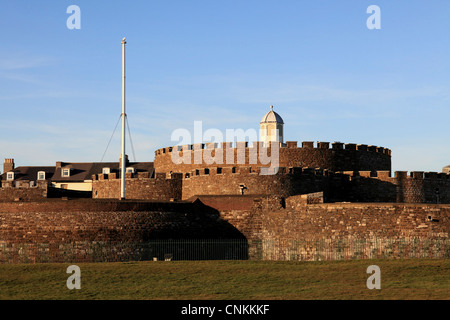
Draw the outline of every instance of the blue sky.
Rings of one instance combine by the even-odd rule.
[[[127,152],[132,160],[153,162],[155,149],[175,144],[170,133],[179,128],[193,130],[194,121],[203,121],[203,129],[258,129],[260,120],[272,104],[285,121],[285,140],[342,142],[383,146],[392,149],[393,170],[441,171],[442,167],[450,164],[450,36],[450,2],[446,0],[418,1],[333,1],[251,1],[247,0],[187,1],[30,1],[2,1],[0,9],[0,26],[2,33],[0,56],[0,158],[15,158],[16,165],[52,165],[57,161],[88,162],[101,160],[121,112],[121,38],[127,37],[127,110],[135,156],[128,143]],[[369,30],[366,25],[368,5],[377,4],[381,10],[381,30]],[[65,12],[70,4],[81,8],[81,30],[68,30],[66,23],[70,15]],[[103,161],[117,161],[120,154],[120,127],[118,127]]]

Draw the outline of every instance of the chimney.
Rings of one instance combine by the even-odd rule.
[[[128,155],[125,155],[125,167],[127,167],[129,163]],[[122,162],[122,155],[120,156],[119,165],[119,169],[121,168]]]
[[[15,166],[14,161],[14,159],[5,159],[4,164],[4,165],[3,169],[4,173],[10,172],[10,171],[14,170]]]

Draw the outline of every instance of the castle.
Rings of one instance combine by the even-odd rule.
[[[352,253],[353,258],[366,258],[379,251],[390,257],[400,256],[405,248],[392,247],[392,241],[408,239],[444,240],[443,244],[426,244],[417,251],[428,257],[449,257],[450,176],[448,172],[413,172],[397,171],[392,174],[390,149],[371,145],[336,142],[310,142],[284,141],[284,120],[271,108],[260,121],[260,141],[228,142],[172,146],[156,150],[154,162],[133,163],[125,159],[127,166],[125,179],[126,201],[119,200],[120,190],[119,163],[80,163],[57,162],[55,167],[15,167],[12,159],[5,160],[0,197],[0,261],[12,261],[19,255],[21,262],[67,260],[68,255],[83,252],[87,261],[123,259],[130,252],[142,260],[143,254],[135,245],[154,239],[202,239],[209,238],[232,239],[239,238],[248,241],[248,257],[255,259],[309,260],[312,249],[321,259],[332,251],[335,258],[349,248],[338,247],[318,249],[307,245],[301,248],[285,247],[264,247],[260,241],[312,239],[329,241],[362,239],[370,243],[370,253],[356,249]],[[111,248],[111,252],[121,252],[121,257],[103,257],[93,246],[120,242],[122,246]],[[41,251],[48,250],[48,245],[56,245],[58,253],[43,259],[41,255],[23,253],[26,245]],[[73,200],[80,197],[88,197],[93,199]],[[2,244],[10,249],[2,251]],[[83,248],[72,247],[72,242]]]
[[[186,200],[196,196],[205,195],[215,196],[246,195],[279,196],[284,197],[319,192],[323,192],[324,202],[387,202],[410,203],[450,203],[450,175],[446,173],[428,172],[395,172],[393,177],[391,170],[391,149],[370,145],[334,142],[335,143],[303,141],[300,147],[297,141],[284,141],[283,132],[284,121],[280,115],[272,109],[260,121],[260,142],[230,142],[186,145],[163,148],[155,151],[154,168],[154,176],[149,173],[129,173],[126,180],[127,198],[132,199],[167,200]],[[93,198],[100,199],[116,198],[119,193],[119,177],[117,173],[92,175]],[[271,155],[273,146],[277,147],[277,166],[272,174],[262,174],[263,169],[269,170],[272,164],[263,163],[261,155]],[[173,159],[181,159],[178,163]]]
[[[370,145],[336,142],[320,142],[302,141],[300,147],[297,141],[284,141],[284,120],[272,107],[260,121],[260,141],[250,142],[231,142],[198,144],[168,147],[156,150],[154,162],[130,163],[127,158],[126,183],[127,199],[162,201],[186,200],[199,195],[219,196],[242,195],[277,196],[286,197],[323,191],[324,202],[450,203],[450,176],[444,167],[443,172],[411,172],[397,171],[392,174],[391,165],[391,149]],[[5,159],[0,199],[7,200],[21,199],[28,200],[49,197],[59,197],[66,194],[72,197],[91,197],[95,199],[117,199],[120,194],[120,180],[119,163],[74,163],[58,161],[55,167],[24,167],[14,168],[14,159]],[[276,166],[268,162],[272,156],[276,158]]]

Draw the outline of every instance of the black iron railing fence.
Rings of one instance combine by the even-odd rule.
[[[266,260],[289,261],[314,261],[360,259],[413,258],[446,259],[450,258],[450,239],[388,239],[363,239],[279,240],[209,239],[153,240],[139,243],[123,242],[84,242],[62,243],[12,243],[0,242],[0,263],[96,262],[167,260],[173,261],[180,260]]]

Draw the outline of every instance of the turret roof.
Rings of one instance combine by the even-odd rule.
[[[280,115],[273,111],[273,106],[271,106],[271,110],[267,113],[266,113],[264,117],[262,118],[261,123],[279,123],[284,124],[284,122]]]

